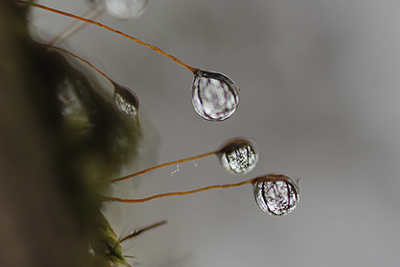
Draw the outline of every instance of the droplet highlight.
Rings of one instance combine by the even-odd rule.
[[[199,165],[200,164],[196,161],[198,160],[193,160],[193,163],[195,167],[198,167]]]
[[[216,155],[220,163],[224,169],[231,173],[236,174],[245,174],[253,170],[256,165],[258,161],[258,147],[256,142],[254,139],[245,137],[238,137],[229,140],[222,145],[219,149]]]
[[[180,167],[178,163],[176,166],[176,170],[172,171],[170,175],[171,177],[175,174],[180,171]]]
[[[298,204],[300,195],[299,194],[298,180],[296,180],[286,175],[280,174],[268,174],[268,175],[257,177],[253,183],[253,188],[255,200],[260,209],[269,215],[280,216],[286,215],[294,210]]]
[[[239,96],[238,89],[232,80],[227,76],[223,74],[215,72],[201,70],[197,70],[194,74],[194,79],[192,89],[192,104],[197,113],[204,119],[210,121],[223,121],[229,118],[236,110],[239,103]]]
[[[143,14],[148,3],[148,0],[105,0],[106,9],[111,16],[117,19],[124,20],[134,19],[137,18]]]
[[[139,99],[133,90],[127,87],[120,85],[116,83],[113,83],[114,87],[114,99],[119,109],[126,114],[135,116],[138,122],[138,120]]]

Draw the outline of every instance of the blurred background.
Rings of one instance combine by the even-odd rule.
[[[128,198],[139,198],[165,192],[187,190],[215,184],[235,183],[271,172],[284,173],[300,179],[301,200],[297,208],[288,216],[272,217],[262,212],[255,203],[250,185],[232,189],[214,190],[193,195],[160,199],[140,204],[107,204],[104,211],[118,234],[139,226],[166,219],[170,222],[125,244],[126,254],[137,256],[133,261],[140,266],[190,267],[211,266],[395,266],[399,263],[400,230],[399,191],[400,155],[400,89],[400,3],[396,1],[331,1],[323,0],[281,1],[198,0],[194,1],[150,0],[144,14],[136,20],[118,21],[105,12],[97,20],[163,49],[191,66],[226,73],[241,89],[241,102],[235,114],[229,120],[219,123],[206,122],[196,114],[191,104],[192,73],[169,59],[129,40],[90,24],[60,45],[90,61],[119,83],[132,88],[140,99],[140,117],[143,134],[138,160],[121,171],[126,174],[158,164],[215,150],[225,141],[238,135],[256,138],[260,152],[258,165],[252,172],[243,176],[231,175],[222,168],[214,156],[196,161],[165,168],[113,186],[113,195]],[[46,42],[70,24],[73,20],[34,8],[31,18],[33,30]],[[42,0],[38,3],[76,14],[82,14],[89,8],[84,1]],[[107,80],[99,76],[99,80],[107,84]]]

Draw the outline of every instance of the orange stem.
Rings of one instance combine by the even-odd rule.
[[[72,23],[65,29],[48,43],[50,45],[54,45],[63,41],[69,37],[73,35],[86,25],[85,22],[76,20]],[[81,17],[88,17],[91,19],[93,19],[104,12],[104,6],[102,9],[98,10],[94,10],[90,8],[83,14],[82,13]]]
[[[44,44],[40,44],[48,48],[55,49],[61,51],[70,55],[80,60],[88,65],[94,69],[103,76],[107,79],[113,84],[115,83],[112,79],[108,77],[105,73],[100,70],[88,61],[73,53],[69,51],[62,48],[57,47],[50,45]]]
[[[171,59],[186,68],[194,73],[195,73],[199,70],[196,68],[194,68],[186,64],[177,58],[165,52],[159,48],[156,47],[142,41],[136,38],[122,32],[118,30],[112,28],[101,23],[93,20],[84,18],[73,14],[62,11],[52,8],[39,4],[27,2],[22,0],[14,0],[14,2],[22,4],[32,5],[32,6],[46,10],[55,13],[65,16],[69,17],[89,23],[100,27],[120,35],[125,37],[135,42],[148,47],[149,48]]]
[[[153,170],[164,167],[190,161],[198,159],[212,155],[217,153],[219,151],[212,151],[214,152],[210,152],[196,156],[183,159],[170,162],[161,164],[132,174],[118,178],[112,180],[111,182],[117,182],[125,180],[130,178],[135,177]]]
[[[186,195],[192,194],[200,192],[214,189],[225,188],[229,188],[241,186],[247,184],[253,183],[255,179],[254,177],[253,179],[247,180],[239,183],[222,185],[217,185],[209,186],[202,188],[189,191],[175,192],[166,193],[160,194],[145,198],[139,199],[126,199],[111,197],[106,197],[107,202],[108,201],[112,201],[126,203],[140,203],[149,201],[154,199],[171,196]]]

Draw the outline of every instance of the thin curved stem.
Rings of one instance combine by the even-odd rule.
[[[48,48],[49,48],[61,51],[70,55],[85,63],[91,67],[103,76],[113,84],[115,84],[115,82],[107,75],[92,64],[90,62],[71,52],[62,48],[57,47],[50,45],[44,44],[40,44],[42,45]]]
[[[238,183],[232,184],[218,185],[208,186],[203,188],[187,191],[177,192],[173,192],[160,194],[145,198],[139,199],[126,199],[111,197],[105,197],[106,202],[107,201],[111,201],[125,203],[140,203],[149,201],[154,199],[171,196],[187,195],[214,189],[220,189],[236,187],[244,185],[253,183],[255,179],[254,178],[249,180],[248,180]]]
[[[153,229],[157,227],[168,223],[167,220],[163,220],[155,223],[148,226],[143,227],[132,231],[124,237],[119,240],[120,242],[121,243],[125,241],[133,238],[141,234],[146,231]]]
[[[58,50],[68,54],[72,56],[85,63],[91,67],[104,77],[114,86],[115,90],[118,88],[122,87],[122,86],[113,80],[107,75],[102,71],[96,67],[88,61],[73,53],[69,51],[62,48],[61,48],[46,44],[40,44],[43,46],[52,49]],[[140,122],[138,112],[136,112],[135,117],[138,125],[140,128]],[[135,107],[138,111],[138,106],[136,106]]]
[[[194,73],[196,73],[199,69],[190,66],[186,64],[177,58],[173,56],[154,46],[144,42],[136,38],[122,32],[118,30],[114,29],[99,22],[89,19],[83,18],[79,16],[69,13],[52,8],[39,4],[29,2],[21,0],[15,0],[13,1],[17,3],[30,5],[39,8],[55,13],[72,18],[86,22],[100,27],[120,35],[125,37],[137,43],[145,46],[171,59],[186,68]]]
[[[77,20],[72,23],[59,34],[51,40],[48,44],[51,45],[55,45],[55,44],[63,42],[63,41],[76,33],[80,30],[86,25],[84,21],[79,21]],[[103,6],[100,10],[94,10],[90,8],[83,14],[82,13],[81,17],[87,17],[91,19],[93,19],[103,13],[105,9]]]
[[[111,182],[117,182],[125,180],[130,178],[135,177],[153,170],[164,167],[181,163],[190,161],[195,160],[209,156],[217,153],[219,151],[212,151],[214,152],[210,152],[196,156],[183,159],[170,162],[161,164],[135,173],[111,180]]]

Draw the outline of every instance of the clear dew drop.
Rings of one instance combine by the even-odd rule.
[[[148,1],[149,0],[105,0],[106,9],[112,17],[117,18],[115,19],[126,20],[133,19],[137,18],[143,14],[147,5]]]
[[[264,176],[258,177],[253,184],[254,196],[257,204],[265,213],[276,216],[282,216],[287,214],[293,211],[296,207],[299,201],[299,192],[298,181],[288,176],[281,174],[269,174]]]
[[[120,94],[116,93],[114,94],[115,100],[115,101],[120,109],[120,110],[129,115],[136,115],[137,111],[134,105],[133,105],[122,96]]]
[[[254,139],[243,137],[237,137],[229,140],[222,145],[219,149],[216,155],[221,165],[229,172],[235,174],[245,174],[253,170],[257,163],[258,159],[258,147],[256,142]]]
[[[236,110],[239,103],[239,95],[237,87],[230,78],[223,74],[209,71],[197,70],[194,74],[194,79],[192,89],[192,104],[197,113],[204,119],[210,121],[222,121],[228,119]]]
[[[138,121],[138,119],[139,99],[133,90],[127,87],[122,86],[116,83],[114,83],[114,99],[119,109],[126,114],[135,116]]]

